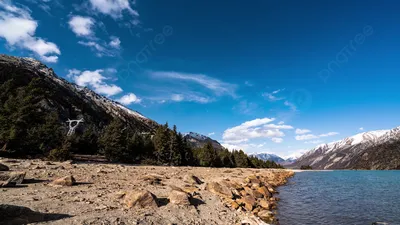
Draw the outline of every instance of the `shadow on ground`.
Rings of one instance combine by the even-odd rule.
[[[13,205],[1,204],[0,207],[0,225],[20,225],[24,224],[44,222],[58,220],[66,218],[73,217],[66,214],[56,214],[44,213],[36,212],[26,207]]]

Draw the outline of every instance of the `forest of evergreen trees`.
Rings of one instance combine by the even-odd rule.
[[[67,130],[58,113],[42,107],[44,99],[52,99],[55,94],[52,89],[46,88],[44,83],[39,79],[25,80],[25,77],[14,75],[13,79],[4,79],[0,85],[0,156],[27,157],[44,157],[54,160],[65,160],[70,158],[72,154],[104,155],[109,161],[129,163],[137,163],[157,165],[227,167],[279,168],[282,168],[278,164],[269,161],[265,162],[254,157],[249,157],[242,151],[216,150],[210,142],[201,148],[191,149],[182,134],[178,132],[175,125],[171,130],[167,124],[158,126],[154,134],[138,133],[120,120],[116,119],[110,122],[108,126],[101,129],[89,123],[84,125],[84,129],[78,129],[74,136],[66,137]]]

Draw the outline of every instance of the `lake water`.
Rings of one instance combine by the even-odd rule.
[[[294,177],[289,180],[288,184],[279,188],[281,200],[278,205],[278,216],[281,225],[370,225],[374,222],[386,222],[391,225],[400,225],[400,171],[330,171],[316,172],[311,171],[307,172],[298,172]]]

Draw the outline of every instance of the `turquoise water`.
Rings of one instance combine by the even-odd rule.
[[[278,216],[281,225],[370,225],[374,222],[386,222],[391,225],[400,225],[400,171],[347,171],[311,172],[300,172],[290,179],[287,185],[277,188],[280,192],[279,196],[281,199],[278,206]]]

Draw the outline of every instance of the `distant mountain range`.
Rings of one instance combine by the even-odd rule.
[[[299,167],[303,165],[309,165],[314,169],[372,169],[377,170],[400,169],[400,127],[389,130],[381,130],[365,132],[334,142],[320,145],[301,156],[293,165],[295,167]]]
[[[250,156],[254,156],[262,160],[267,161],[273,161],[282,165],[287,165],[291,164],[296,161],[296,159],[292,157],[287,159],[286,160],[279,156],[274,154],[264,153],[253,153],[255,154],[250,154]]]

